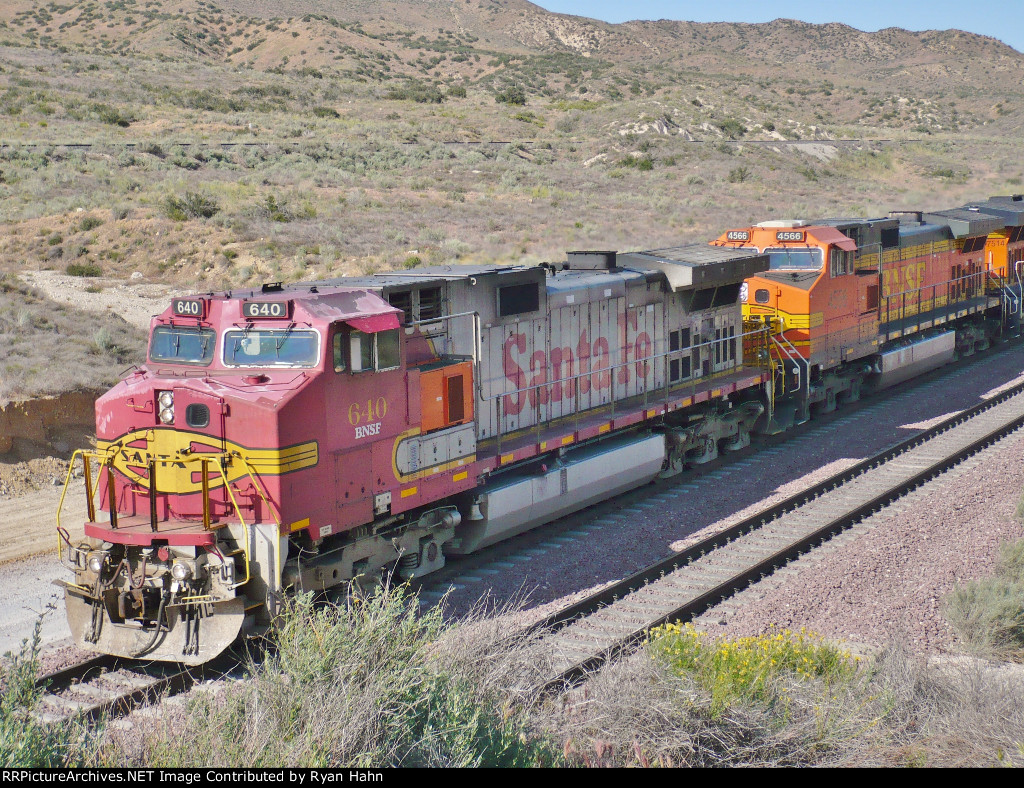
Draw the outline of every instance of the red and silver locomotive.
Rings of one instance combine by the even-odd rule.
[[[195,663],[209,660],[238,638],[271,623],[279,596],[293,589],[314,590],[354,581],[370,585],[389,571],[406,580],[441,568],[447,556],[465,554],[733,447],[745,446],[769,399],[769,346],[766,327],[745,333],[739,296],[743,280],[769,268],[767,257],[755,251],[700,245],[639,253],[573,252],[562,266],[456,266],[178,298],[152,322],[147,362],[97,401],[97,450],[83,453],[90,514],[81,543],[61,530],[62,558],[76,575],[65,586],[69,623],[78,644],[104,653]]]

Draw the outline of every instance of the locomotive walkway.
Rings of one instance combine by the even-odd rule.
[[[686,622],[778,569],[1024,425],[1024,383],[1006,391],[836,475],[608,587],[538,622],[531,630],[542,635],[539,647],[552,666],[545,688],[553,693],[578,682],[608,661],[643,644],[652,628],[668,623]]]

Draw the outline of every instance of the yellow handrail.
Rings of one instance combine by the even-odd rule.
[[[99,452],[80,449],[74,451],[71,458],[59,501],[56,516],[56,526],[58,538],[58,559],[63,564],[63,558],[60,517],[72,475],[76,458],[82,457],[86,487],[86,493],[89,521],[95,521],[95,503],[93,499],[94,494],[91,483],[91,469],[89,465],[89,458],[94,457],[101,462],[103,467],[110,455],[101,456]]]
[[[243,552],[245,568],[245,580],[231,586],[229,590],[234,590],[249,582],[250,578],[250,561],[249,554],[250,534],[249,527],[242,514],[230,485],[225,468],[225,456],[221,455],[217,464],[218,469],[224,482],[224,487],[228,494],[235,511],[243,527],[245,540],[243,548]]]
[[[245,541],[242,552],[244,557],[245,571],[245,579],[231,586],[231,591],[249,582],[251,578],[250,557],[250,531],[233,492],[226,470],[226,461],[231,455],[203,453],[191,456],[152,456],[149,462],[154,463],[159,461],[180,463],[193,462],[203,462],[205,472],[208,462],[212,459],[218,459],[217,467],[231,502],[244,530]],[[92,487],[88,482],[92,469],[88,466],[89,458],[96,458],[100,463],[101,469],[110,466],[114,453],[109,450],[105,453],[89,450],[77,450],[73,453],[62,491],[57,512],[58,558],[63,564],[63,549],[62,545],[60,516],[72,475],[75,459],[81,455],[86,469],[87,487]],[[238,455],[246,465],[246,470],[258,492],[263,499],[280,529],[280,521],[252,473],[251,466],[246,458]],[[95,518],[95,511],[92,490],[87,490],[87,499],[91,521]],[[151,486],[150,493],[154,493]]]

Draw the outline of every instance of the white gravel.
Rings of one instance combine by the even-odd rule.
[[[132,325],[148,332],[151,317],[163,311],[170,305],[170,299],[185,292],[167,285],[141,282],[127,282],[117,279],[76,277],[51,271],[22,272],[20,276],[24,282],[34,287],[51,300],[90,311],[116,314]],[[88,292],[87,288],[101,288],[100,292]]]

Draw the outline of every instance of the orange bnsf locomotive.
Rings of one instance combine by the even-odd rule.
[[[61,557],[75,577],[65,585],[69,624],[79,646],[117,655],[195,663],[207,661],[240,637],[270,625],[282,594],[354,582],[370,585],[389,572],[407,580],[441,568],[449,556],[467,554],[615,494],[747,445],[753,432],[774,432],[869,386],[887,386],[977,349],[1019,319],[1024,203],[1014,196],[954,211],[882,219],[771,223],[730,231],[711,244],[634,253],[579,252],[559,266],[453,266],[179,298],[152,322],[147,363],[97,401],[97,450],[82,453],[89,510],[83,541],[61,533]]]
[[[760,251],[769,257],[770,268],[745,282],[742,295],[744,317],[770,327],[774,377],[767,429],[772,432],[809,419],[811,410],[832,411],[840,400],[857,400],[864,385],[882,389],[989,346],[991,339],[1019,326],[1024,255],[1024,197],[1016,195],[932,213],[895,212],[887,218],[870,220],[775,221],[728,231],[712,243],[719,247]]]

